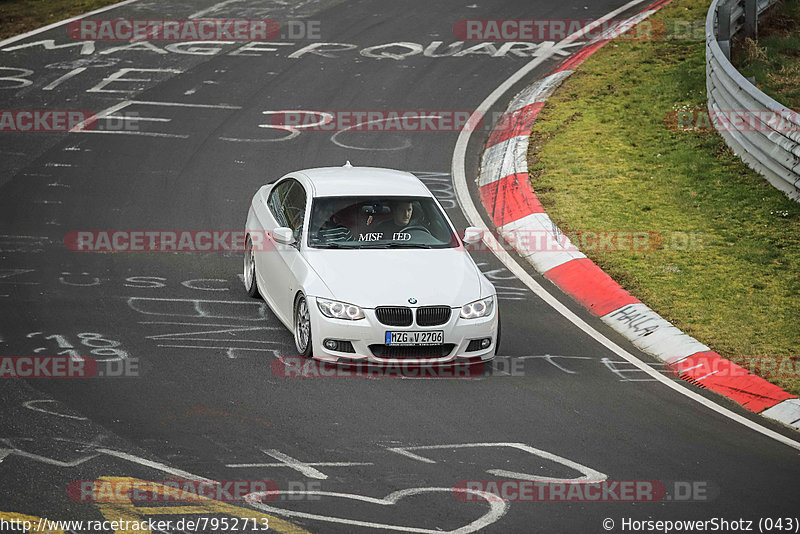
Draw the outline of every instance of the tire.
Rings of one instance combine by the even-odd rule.
[[[299,294],[295,301],[293,325],[294,323],[294,337],[296,349],[301,356],[306,357],[310,357],[312,353],[311,321],[306,298],[303,294]]]
[[[253,248],[252,241],[249,234],[246,239],[245,248],[243,267],[243,278],[245,287],[248,295],[252,298],[258,298],[259,296],[258,286],[256,276],[255,256],[253,252]]]

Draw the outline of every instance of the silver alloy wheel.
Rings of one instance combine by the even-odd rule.
[[[246,243],[246,248],[244,258],[244,280],[246,289],[250,292],[255,284],[255,259],[252,250],[252,241],[248,235]]]
[[[303,296],[299,297],[296,307],[294,326],[294,335],[296,347],[301,354],[305,354],[308,348],[310,337],[310,317],[306,300]]]

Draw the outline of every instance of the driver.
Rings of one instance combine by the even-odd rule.
[[[389,203],[392,213],[392,219],[379,224],[375,231],[383,233],[383,239],[387,240],[394,239],[393,235],[403,229],[409,226],[413,213],[413,206],[411,201],[394,201]]]

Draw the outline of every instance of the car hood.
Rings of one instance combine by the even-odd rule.
[[[367,308],[388,305],[409,305],[409,299],[416,299],[415,306],[440,305],[459,307],[481,297],[480,273],[468,254],[461,249],[368,249],[356,250],[308,249],[306,255],[308,262],[324,283],[332,291],[332,295],[314,295],[343,301]]]

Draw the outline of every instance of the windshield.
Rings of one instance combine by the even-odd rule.
[[[318,248],[450,248],[457,246],[458,242],[446,218],[432,198],[424,197],[320,197],[313,200],[308,237],[308,246]]]

